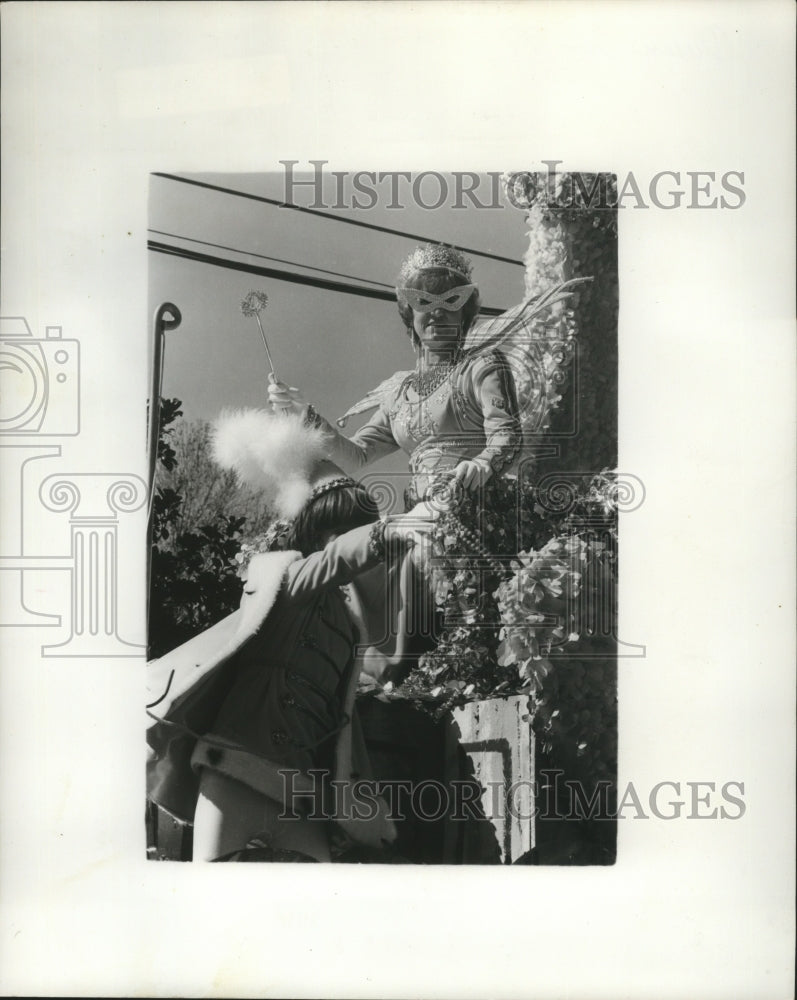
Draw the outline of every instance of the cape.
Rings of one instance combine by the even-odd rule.
[[[236,655],[253,635],[268,636],[269,617],[289,564],[302,558],[299,552],[260,553],[252,557],[239,609],[170,653],[147,664],[147,797],[181,823],[192,823],[200,780],[190,763],[197,742],[211,731],[221,703],[236,681]],[[367,778],[370,774],[367,753],[353,708],[359,672],[353,669],[343,703],[344,718],[349,720],[336,736],[334,778],[340,782],[340,803],[352,802],[352,777]],[[377,848],[396,839],[395,825],[388,817],[387,803],[377,798],[375,815],[367,820],[353,819],[346,814],[333,818],[355,842]]]

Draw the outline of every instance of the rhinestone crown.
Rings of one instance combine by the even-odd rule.
[[[466,282],[471,282],[472,263],[461,251],[454,247],[441,244],[423,244],[416,247],[403,263],[399,275],[399,284],[403,285],[417,272],[432,268],[445,268],[465,278]]]

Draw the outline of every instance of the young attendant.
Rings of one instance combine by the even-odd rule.
[[[194,860],[271,856],[330,861],[330,836],[334,824],[356,843],[379,849],[396,837],[384,803],[363,783],[370,773],[353,706],[357,677],[359,576],[376,568],[390,551],[405,552],[423,538],[429,524],[417,512],[382,521],[369,494],[326,458],[325,435],[298,416],[277,417],[259,410],[225,416],[217,425],[214,448],[219,464],[237,470],[242,480],[266,490],[270,505],[281,517],[249,548],[240,610],[150,666],[148,797],[183,822],[194,822]]]

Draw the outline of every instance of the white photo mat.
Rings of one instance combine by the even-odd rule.
[[[144,853],[143,658],[43,657],[50,634],[34,625],[0,628],[0,876],[2,992],[19,995],[447,997],[782,997],[790,994],[793,935],[794,678],[793,633],[794,214],[793,11],[787,3],[505,4],[11,3],[2,8],[2,316],[24,317],[37,339],[52,325],[80,343],[80,434],[59,439],[53,473],[146,477],[145,408],[148,393],[147,200],[150,171],[278,171],[280,159],[327,159],[330,170],[542,170],[544,159],[562,160],[562,169],[632,172],[643,187],[660,171],[742,171],[745,200],[737,210],[625,208],[620,211],[620,466],[645,482],[646,504],[621,526],[621,638],[646,643],[646,660],[619,662],[620,786],[631,780],[643,796],[660,781],[744,782],[745,815],[736,820],[621,820],[616,865],[608,869],[148,865]],[[119,514],[119,557],[126,567],[118,604],[118,635],[144,643],[144,509]],[[4,481],[1,538],[19,540],[19,496],[27,533],[41,515],[40,498]],[[68,572],[41,571],[33,582],[35,608],[62,614],[69,597]],[[38,528],[38,552],[69,553],[63,522],[51,510]]]

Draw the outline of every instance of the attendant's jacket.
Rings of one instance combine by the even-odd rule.
[[[371,542],[372,526],[368,525],[343,534],[321,550],[303,559],[297,551],[256,554],[250,562],[239,609],[211,628],[165,656],[148,664],[148,797],[184,823],[193,821],[201,767],[213,768],[278,801],[285,802],[286,792],[315,795],[319,786],[312,770],[327,766],[337,785],[336,820],[355,841],[377,847],[396,838],[384,801],[373,797],[363,807],[351,808],[362,797],[353,786],[371,776],[366,751],[357,723],[354,704],[357,681],[372,639],[391,648],[384,662],[396,662],[395,637],[361,635],[375,606],[374,595],[387,590],[385,567]]]

